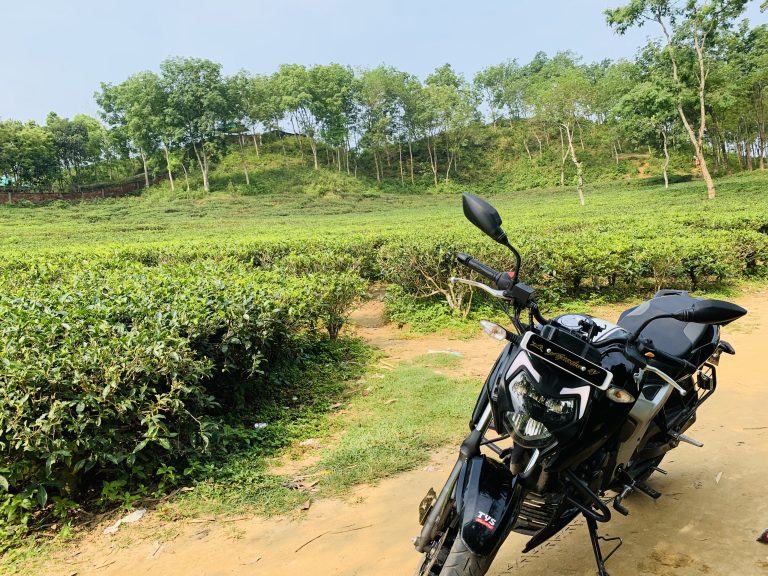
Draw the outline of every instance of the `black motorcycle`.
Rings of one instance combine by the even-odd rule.
[[[653,298],[621,314],[618,325],[582,314],[567,314],[546,320],[538,309],[534,289],[519,281],[521,258],[501,227],[502,221],[496,209],[479,197],[463,194],[464,216],[487,235],[509,249],[517,261],[513,272],[500,272],[461,252],[457,261],[494,283],[497,289],[476,281],[459,278],[452,279],[481,289],[499,299],[517,334],[496,324],[481,321],[485,333],[501,341],[508,341],[483,385],[470,421],[470,432],[460,447],[458,459],[439,495],[431,489],[419,507],[422,530],[414,545],[424,556],[417,572],[418,576],[481,576],[485,574],[510,531],[532,536],[522,552],[528,552],[548,540],[580,515],[585,517],[599,575],[608,576],[599,542],[597,524],[611,520],[612,509],[627,516],[623,500],[635,490],[655,499],[662,495],[645,482],[653,472],[667,473],[658,467],[666,453],[682,442],[701,447],[701,443],[683,434],[695,422],[697,409],[717,389],[716,367],[722,353],[735,354],[733,347],[720,339],[720,327],[743,316],[747,310],[725,301],[694,298],[679,290],[661,290]]]

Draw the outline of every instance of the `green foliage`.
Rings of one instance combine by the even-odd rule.
[[[303,355],[306,330],[323,325],[335,339],[353,300],[361,294],[364,283],[354,272],[295,276],[259,270],[240,260],[224,258],[146,265],[132,259],[86,258],[63,255],[6,262],[0,282],[0,313],[4,319],[0,334],[0,447],[5,457],[0,473],[0,510],[6,519],[0,527],[11,535],[44,514],[60,509],[48,495],[79,502],[100,485],[100,502],[127,505],[154,484],[167,488],[178,479],[177,471],[222,440],[221,416],[250,411],[269,400],[286,364]]]
[[[58,174],[58,162],[53,149],[52,137],[50,133],[33,122],[25,124],[15,121],[0,121],[0,175],[11,180],[14,186],[19,187],[43,185],[49,184]]]
[[[220,458],[246,444],[264,454],[286,445],[282,425],[263,430],[242,430],[230,418],[284,422],[285,407],[309,401],[296,365],[323,355],[312,342],[318,328],[334,336],[367,280],[388,282],[387,310],[394,321],[430,330],[460,323],[466,314],[497,314],[480,294],[449,283],[450,276],[469,274],[454,261],[456,251],[464,251],[501,270],[511,267],[510,254],[472,228],[461,216],[460,201],[453,188],[440,195],[366,194],[354,190],[334,194],[182,195],[159,189],[141,197],[75,205],[59,203],[44,207],[0,207],[0,240],[5,246],[0,284],[0,362],[0,442],[6,458],[0,470],[0,492],[7,536],[90,499],[127,505],[138,495],[160,492],[185,479],[207,475],[218,460],[200,459],[208,451]],[[694,183],[678,183],[668,190],[642,182],[594,186],[587,207],[565,200],[572,190],[502,191],[493,195],[484,181],[470,189],[490,197],[505,219],[505,227],[523,256],[522,279],[536,288],[545,308],[574,300],[610,301],[643,295],[658,287],[709,288],[768,275],[768,215],[764,175],[757,173],[721,180],[717,203],[705,202]],[[346,174],[308,170],[313,182],[315,176],[346,180]],[[52,234],[60,241],[55,250],[48,245]]]

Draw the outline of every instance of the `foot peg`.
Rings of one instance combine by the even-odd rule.
[[[616,511],[625,516],[629,516],[629,510],[621,504],[622,500],[633,490],[632,486],[626,485],[621,493],[614,497],[613,502],[613,507]]]
[[[699,441],[680,433],[675,433],[673,432],[669,434],[676,440],[690,444],[697,447],[702,447],[705,445]]]
[[[654,500],[659,498],[663,495],[643,482],[637,481],[634,485],[634,489],[635,489],[646,495]]]

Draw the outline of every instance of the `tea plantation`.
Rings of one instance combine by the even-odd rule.
[[[253,194],[230,192],[173,194],[159,187],[139,197],[79,204],[0,206],[0,536],[11,537],[82,505],[129,500],[134,494],[161,493],[193,476],[198,462],[247,445],[259,450],[281,445],[281,439],[236,425],[272,409],[290,421],[304,410],[317,409],[311,388],[299,391],[297,365],[309,371],[314,362],[338,362],[339,380],[351,376],[366,354],[348,340],[336,340],[348,311],[372,281],[389,285],[389,310],[401,323],[433,306],[459,317],[469,314],[473,299],[448,283],[449,276],[468,273],[453,262],[456,250],[465,251],[500,269],[510,268],[511,257],[463,220],[459,194],[398,195],[360,188],[353,178],[323,171],[307,175],[304,189]],[[639,181],[605,184],[588,190],[586,207],[580,207],[572,190],[492,191],[474,187],[499,208],[508,234],[523,256],[522,280],[538,288],[543,306],[552,306],[564,300],[597,296],[612,299],[648,294],[660,286],[691,289],[763,279],[768,273],[768,174],[756,173],[719,180],[717,199],[708,201],[700,182],[678,183],[669,189]]]

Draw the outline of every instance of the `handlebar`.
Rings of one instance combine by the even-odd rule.
[[[671,365],[690,373],[694,373],[697,368],[695,365],[682,358],[668,354],[660,350],[658,350],[647,345],[646,341],[640,341],[636,347],[639,353],[649,360],[657,359],[664,363]]]
[[[488,279],[494,282],[499,289],[503,290],[507,290],[513,287],[516,281],[515,272],[500,272],[485,264],[465,253],[460,252],[455,256],[459,262],[477,272]]]

